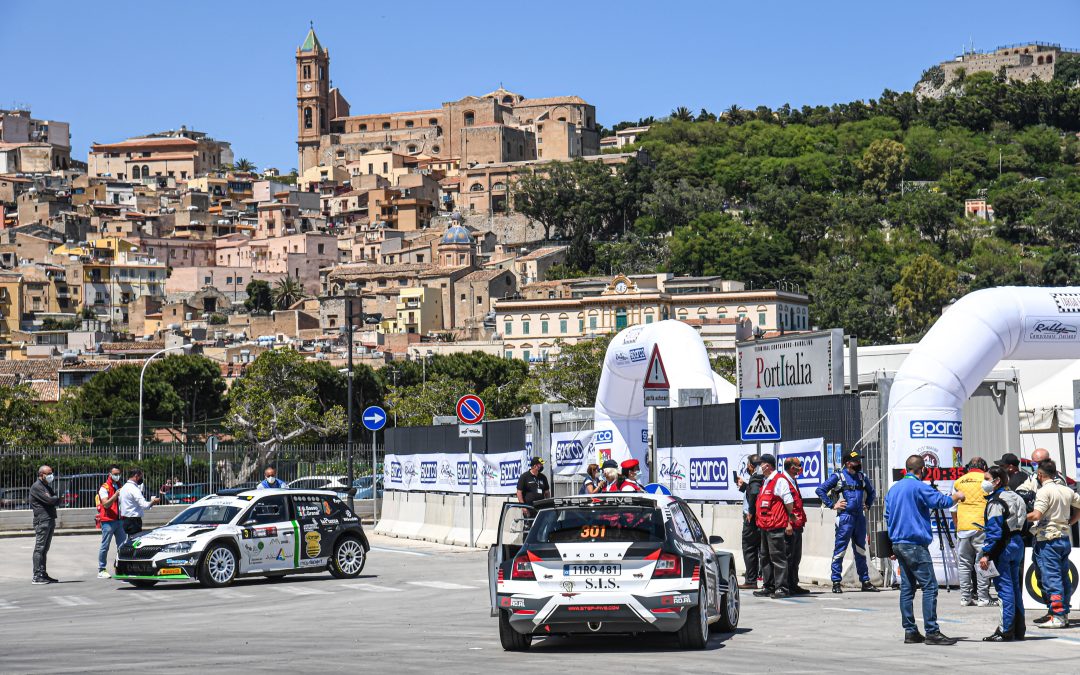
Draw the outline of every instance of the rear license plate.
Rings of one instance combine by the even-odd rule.
[[[621,564],[566,564],[564,567],[564,576],[614,576],[621,575]]]

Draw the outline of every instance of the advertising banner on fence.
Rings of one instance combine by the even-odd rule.
[[[599,463],[597,459],[598,455],[594,445],[594,431],[590,430],[583,431],[557,432],[551,434],[551,443],[550,452],[554,466],[549,471],[556,475],[569,476],[586,473],[586,469],[590,463]],[[611,432],[599,432],[603,435]]]
[[[384,463],[384,485],[386,489],[408,491],[466,493],[472,481],[474,493],[493,495],[514,495],[519,476],[527,469],[528,456],[524,451],[517,451],[508,453],[474,454],[471,469],[467,453],[434,453],[411,455],[387,454]]]
[[[843,392],[844,365],[843,360],[843,329],[832,330],[741,343],[737,345],[737,377],[739,398],[791,398],[795,397],[838,394]]]
[[[738,489],[736,476],[746,477],[744,470],[748,457],[758,451],[756,444],[739,444],[720,446],[696,446],[673,448],[661,448],[657,450],[658,471],[657,482],[670,487],[673,494],[688,500],[705,501],[742,501],[743,495]],[[774,453],[777,457],[778,469],[782,471],[784,459],[795,457],[801,458],[804,471],[799,481],[800,494],[805,498],[816,497],[814,490],[824,482],[824,439],[817,438],[761,444],[761,453]]]

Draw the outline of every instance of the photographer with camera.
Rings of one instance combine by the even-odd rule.
[[[928,472],[924,460],[918,455],[911,455],[906,462],[906,475],[889,489],[885,499],[885,517],[894,557],[899,564],[901,582],[900,597],[900,611],[907,644],[922,643],[933,645],[953,645],[958,640],[943,635],[937,622],[937,594],[938,584],[934,565],[928,548],[932,540],[931,525],[931,510],[935,511],[940,524],[944,519],[940,512],[965,499],[964,493],[953,492],[951,497],[941,493],[923,481]],[[926,635],[919,633],[915,620],[913,605],[916,586],[922,587],[922,612]]]

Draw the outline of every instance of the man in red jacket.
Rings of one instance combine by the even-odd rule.
[[[806,516],[801,495],[798,486],[797,478],[802,472],[801,458],[791,457],[784,460],[784,476],[789,482],[793,499],[793,514],[795,519],[793,525],[793,532],[785,537],[788,561],[788,572],[785,587],[791,595],[809,594],[809,590],[799,586],[799,567],[801,562],[802,548],[802,536],[806,521]]]
[[[96,500],[98,511],[98,517],[101,527],[102,536],[99,550],[98,571],[98,578],[110,578],[111,576],[107,570],[107,559],[111,540],[115,540],[117,549],[125,543],[127,536],[123,529],[119,513],[119,489],[122,484],[122,475],[121,468],[115,464],[110,467],[110,476],[99,489]]]
[[[764,481],[756,503],[756,520],[762,536],[761,564],[763,583],[763,588],[753,593],[756,597],[786,598],[791,596],[786,587],[788,562],[786,537],[794,533],[794,499],[790,482],[781,473],[776,471],[776,458],[770,454],[763,454],[760,459]]]

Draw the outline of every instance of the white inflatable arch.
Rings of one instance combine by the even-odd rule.
[[[712,393],[714,403],[733,402],[736,397],[736,388],[713,371],[703,342],[695,329],[680,320],[666,320],[657,323],[632,326],[616,334],[607,349],[595,402],[594,447],[601,452],[610,451],[611,458],[618,462],[633,457],[641,462],[644,478],[648,478],[647,454],[648,450],[649,410],[644,406],[642,385],[653,346],[657,344],[669,380],[671,404],[677,406],[680,390],[706,390]]]
[[[1001,359],[1080,359],[1080,288],[999,287],[977,291],[965,296],[947,310],[905,360],[897,373],[889,395],[889,461],[891,469],[903,468],[906,458],[912,454],[919,454],[943,467],[959,466],[963,464],[961,411],[964,403]]]

